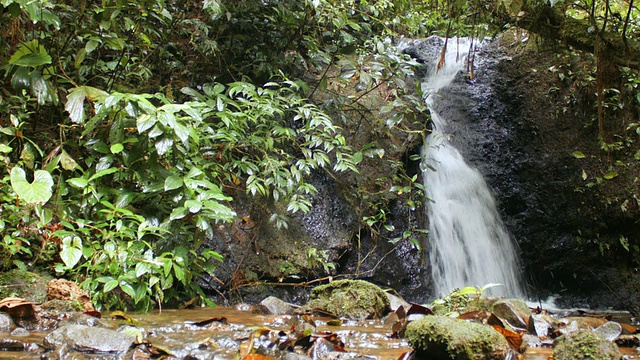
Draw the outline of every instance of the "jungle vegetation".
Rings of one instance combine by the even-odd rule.
[[[209,301],[193,279],[204,273],[212,273],[221,255],[200,246],[218,223],[235,220],[234,193],[246,193],[271,212],[270,226],[286,226],[289,214],[309,211],[315,188],[306,180],[314,170],[357,177],[363,158],[384,158],[384,152],[376,143],[354,144],[347,135],[362,121],[372,122],[379,131],[427,131],[427,124],[416,130],[414,124],[427,117],[419,89],[409,80],[420,65],[397,49],[397,38],[435,35],[489,37],[511,27],[521,27],[567,49],[592,52],[599,62],[592,80],[598,83],[601,138],[606,142],[612,134],[605,134],[605,112],[615,94],[618,107],[638,108],[640,12],[634,0],[518,1],[445,0],[413,1],[249,0],[245,1],[103,0],[0,0],[0,162],[0,269],[41,267],[79,282],[100,306],[149,309],[160,304],[195,298],[204,303]],[[369,203],[363,209],[362,222],[371,232],[384,225],[384,205]],[[422,197],[416,178],[399,174],[388,183],[388,191],[412,191]],[[366,95],[383,89],[389,102],[382,106],[366,101]],[[626,76],[622,84],[616,88],[605,80],[612,71]]]

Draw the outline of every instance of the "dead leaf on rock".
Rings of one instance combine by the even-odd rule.
[[[522,334],[517,333],[496,325],[492,325],[494,329],[501,333],[505,338],[510,345],[518,352],[523,342],[523,338]]]
[[[187,321],[186,323],[190,325],[198,326],[199,327],[203,327],[215,322],[226,325],[228,324],[228,322],[227,318],[223,317],[216,317],[212,318],[197,322],[193,322]]]
[[[13,318],[30,318],[34,316],[35,312],[34,303],[21,298],[16,298],[8,297],[0,300],[0,311],[3,311],[7,313]]]

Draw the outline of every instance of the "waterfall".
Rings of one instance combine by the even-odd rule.
[[[524,296],[521,286],[518,254],[499,215],[494,198],[480,172],[467,164],[457,149],[451,144],[447,130],[447,122],[456,122],[455,114],[443,111],[439,114],[434,109],[437,103],[444,100],[439,92],[451,84],[458,73],[466,69],[470,40],[450,38],[444,65],[439,71],[435,70],[438,58],[430,75],[422,85],[431,114],[433,130],[426,138],[426,144],[423,148],[423,179],[428,199],[427,210],[429,226],[429,253],[435,296],[439,297],[449,294],[453,289],[468,286],[482,287],[491,283],[502,284],[488,291],[491,295]],[[459,107],[465,104],[448,104]]]

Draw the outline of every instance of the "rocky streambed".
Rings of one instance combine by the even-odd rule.
[[[410,304],[370,283],[358,280],[342,280],[315,287],[311,292],[310,302],[300,305],[290,304],[274,297],[268,297],[259,304],[240,304],[234,307],[225,307],[154,311],[149,313],[125,313],[121,311],[94,311],[83,301],[87,296],[79,289],[63,294],[59,291],[61,286],[72,289],[74,284],[63,280],[54,280],[49,283],[47,299],[40,303],[21,298],[6,298],[0,301],[0,357],[18,359],[236,359],[250,360],[279,359],[385,359],[545,359],[552,354],[554,359],[629,359],[637,357],[635,350],[640,344],[640,336],[627,313],[595,314],[578,311],[564,311],[553,313],[539,307],[532,308],[520,299],[488,298],[475,288],[464,288],[428,305]]]

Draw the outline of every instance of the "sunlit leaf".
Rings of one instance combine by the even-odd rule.
[[[579,151],[575,151],[571,154],[576,158],[581,159],[586,157],[585,154]]]
[[[179,188],[183,186],[183,180],[182,178],[178,176],[172,175],[165,179],[164,187],[164,191],[168,191],[173,190]]]
[[[61,155],[60,162],[63,169],[71,171],[75,170],[78,166],[77,162],[64,150],[62,150]]]
[[[603,177],[608,180],[612,179],[618,176],[619,174],[617,172],[613,171],[606,173]]]
[[[68,268],[73,268],[78,262],[82,256],[82,242],[80,238],[76,236],[71,237],[64,237],[62,244],[62,249],[60,253],[60,256],[62,260]]]
[[[17,166],[12,168],[10,177],[12,186],[17,195],[23,200],[28,203],[45,203],[52,197],[52,188],[54,183],[51,174],[43,170],[38,170],[34,172],[34,179],[32,183],[29,183],[26,179],[26,175],[23,169]]]

